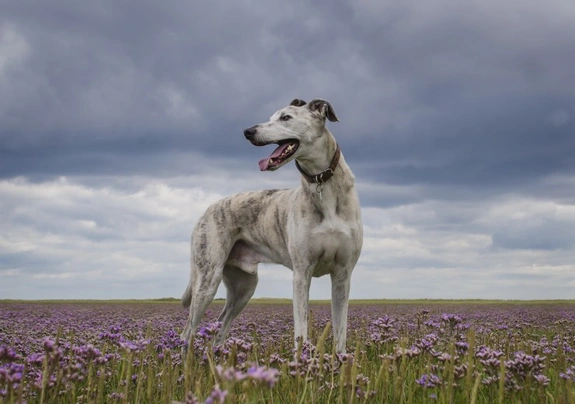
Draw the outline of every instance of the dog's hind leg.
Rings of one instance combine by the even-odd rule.
[[[182,305],[191,312],[190,308],[191,308],[192,304],[194,284],[194,276],[192,271],[189,282],[185,291],[181,299]],[[187,320],[183,331],[181,335],[181,339],[185,341],[189,342],[192,335],[195,330],[192,330],[192,319],[191,313]]]
[[[192,237],[192,255],[190,283],[182,299],[183,304],[190,302],[188,318],[181,338],[189,343],[196,331],[206,311],[213,299],[222,280],[224,268],[227,258],[233,244],[230,234],[218,232],[213,222],[213,216],[205,215],[200,219]]]
[[[196,271],[197,278],[194,281],[188,318],[183,332],[181,338],[185,341],[189,342],[197,330],[200,323],[204,315],[214,298],[220,283],[221,283],[223,270],[216,267],[209,271]],[[220,268],[224,266],[222,264]]]
[[[257,273],[248,273],[237,267],[228,264],[224,267],[223,276],[223,281],[227,291],[224,309],[219,317],[218,321],[222,322],[222,326],[218,334],[216,341],[218,345],[223,343],[228,332],[232,322],[239,313],[243,310],[254,293],[258,282],[258,277]]]
[[[188,309],[190,307],[192,298],[193,288],[193,278],[194,277],[190,276],[190,279],[185,291],[181,298],[181,302],[184,308]]]

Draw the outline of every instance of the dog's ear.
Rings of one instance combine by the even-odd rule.
[[[290,106],[295,106],[300,107],[306,105],[306,102],[300,99],[294,99],[290,104]]]
[[[324,100],[320,99],[314,99],[307,105],[311,111],[315,111],[319,112],[322,116],[332,122],[340,122],[333,108],[330,103]]]

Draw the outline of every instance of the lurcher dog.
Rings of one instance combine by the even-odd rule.
[[[240,313],[254,293],[258,282],[257,263],[277,263],[293,270],[293,312],[295,345],[301,339],[307,339],[309,292],[311,278],[330,274],[332,286],[331,301],[333,330],[337,352],[345,352],[348,305],[351,275],[360,254],[363,238],[359,199],[354,186],[354,177],[342,154],[334,137],[325,126],[326,119],[334,122],[339,120],[329,102],[317,99],[309,103],[296,99],[288,106],[274,113],[268,121],[246,129],[243,134],[253,145],[260,146],[271,144],[279,145],[269,157],[258,162],[261,171],[273,171],[296,159],[296,165],[302,176],[301,186],[295,189],[276,189],[247,192],[225,198],[211,205],[199,220],[193,232],[191,246],[192,253],[190,281],[182,298],[183,305],[189,308],[189,317],[182,334],[182,339],[189,342],[213,298],[222,279],[227,290],[225,306],[218,320],[223,323],[214,343],[223,343],[233,319]]]

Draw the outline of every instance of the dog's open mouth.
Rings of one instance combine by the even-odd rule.
[[[279,168],[288,162],[297,150],[299,146],[299,141],[294,139],[289,139],[282,141],[278,142],[278,146],[268,158],[263,159],[259,161],[259,166],[261,171],[273,171]]]

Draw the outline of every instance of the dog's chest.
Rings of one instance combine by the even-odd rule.
[[[353,244],[351,225],[337,216],[332,216],[323,220],[318,226],[313,229],[310,235],[310,248],[312,253],[317,259],[317,264],[314,270],[313,276],[317,277],[329,273],[335,266],[344,264],[349,261],[352,252]]]

